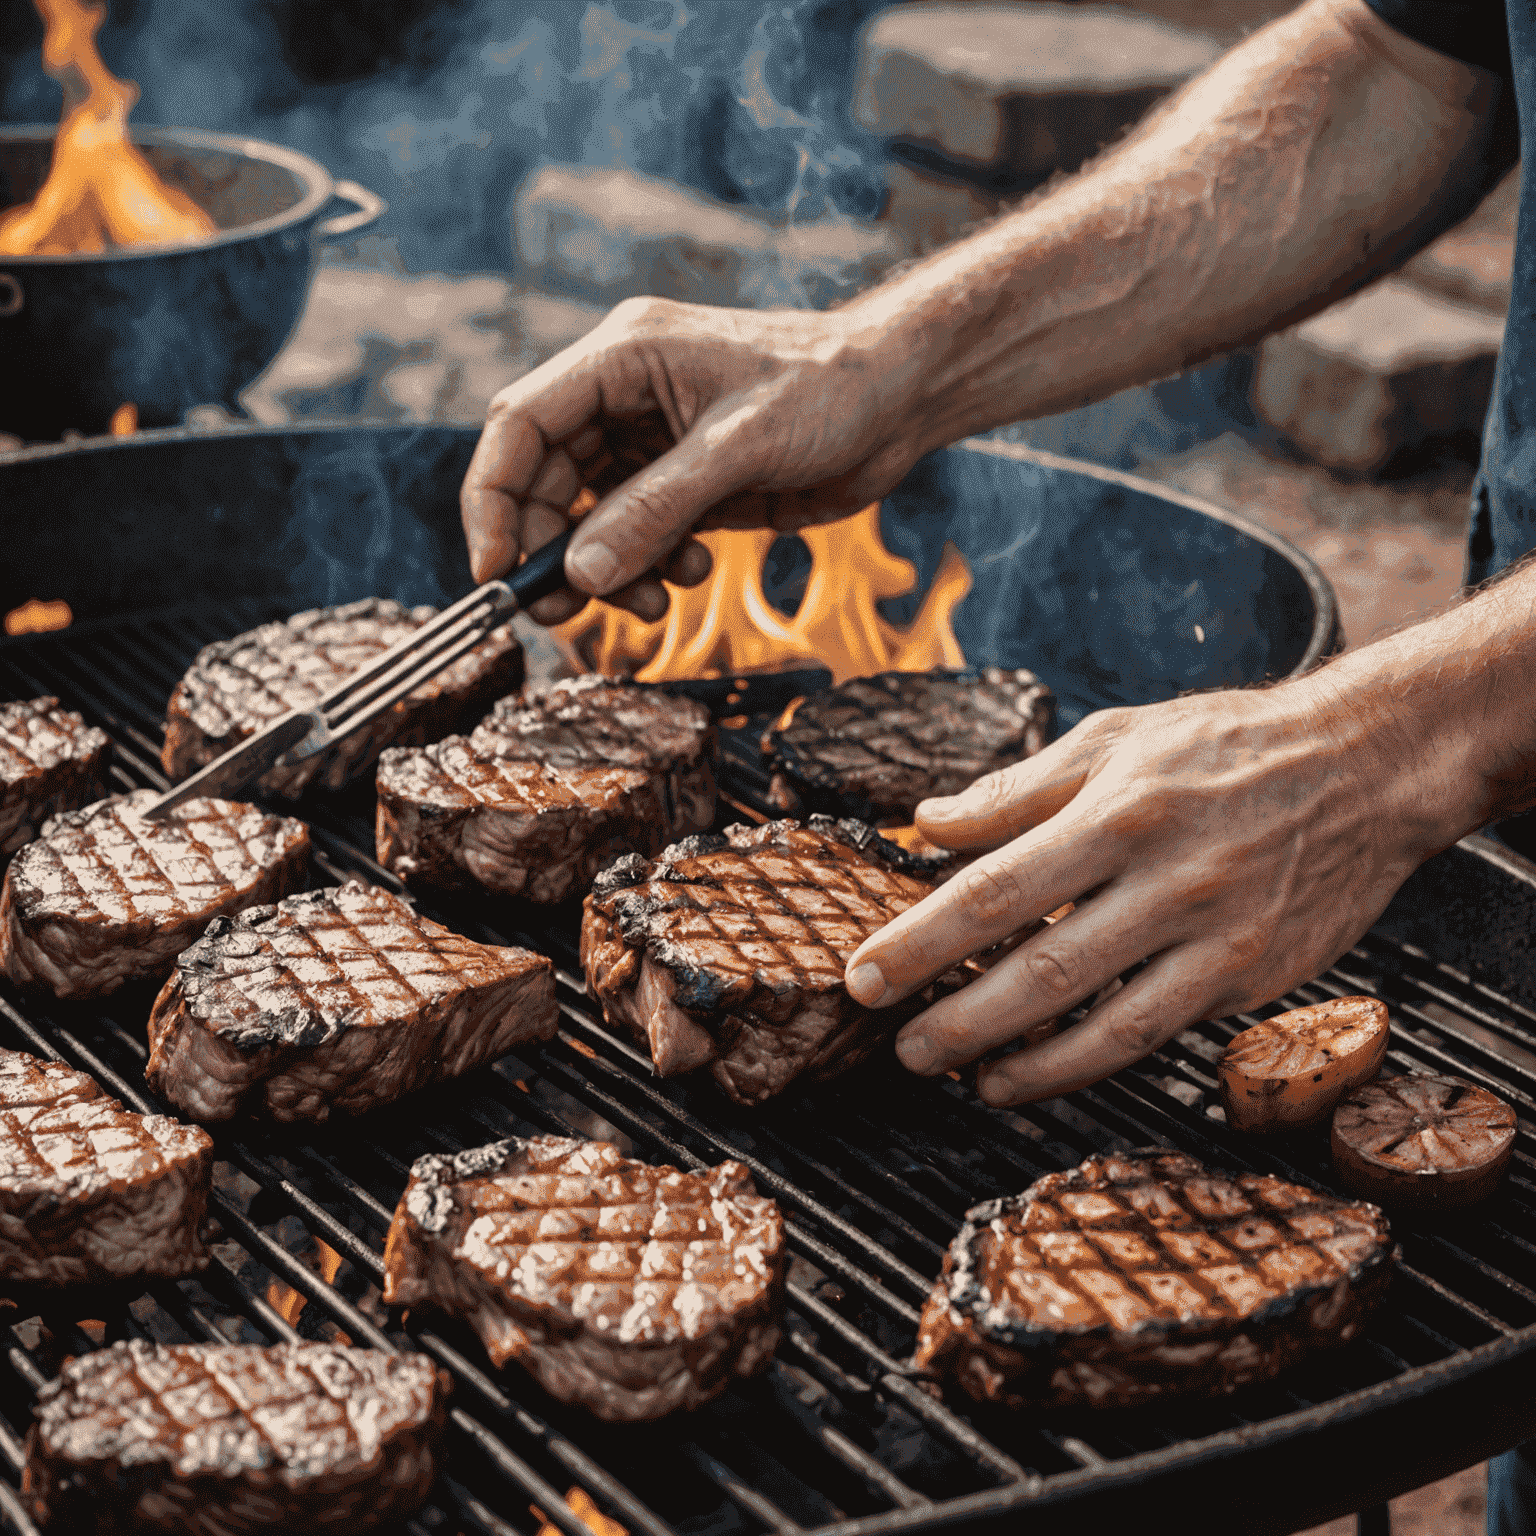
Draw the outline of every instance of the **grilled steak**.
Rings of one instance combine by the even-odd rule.
[[[548,685],[501,701],[468,740],[454,737],[435,746],[384,753],[378,775],[377,845],[380,862],[404,879],[449,889],[471,884],[545,903],[585,893],[600,869],[624,852],[657,853],[668,841],[711,826],[717,797],[712,767],[715,733],[705,706],[618,680],[589,676]]]
[[[285,1121],[326,1119],[333,1110],[356,1115],[432,1082],[461,1075],[523,1043],[551,1038],[558,1021],[551,961],[523,949],[481,945],[422,917],[399,895],[355,882],[291,897],[211,924],[203,938],[180,956],[150,1015],[147,1079],[154,1089],[200,1122],[229,1119],[244,1105]]]
[[[770,794],[778,807],[795,816],[810,811],[853,816],[872,822],[910,822],[920,800],[959,792],[984,774],[1039,752],[1052,738],[1055,700],[1049,689],[1029,671],[989,668],[979,671],[888,672],[849,681],[802,700],[763,735],[762,750],[775,774]]]
[[[204,647],[171,696],[161,763],[172,780],[181,780],[292,708],[306,708],[364,664],[435,616],[431,607],[407,609],[395,601],[373,598],[335,607],[311,610]],[[438,739],[478,716],[498,697],[517,688],[523,677],[523,651],[505,626],[400,703],[330,750],[293,765],[271,769],[257,784],[263,794],[296,798],[312,780],[334,790],[373,767],[382,748],[392,743],[422,743]]]
[[[311,1529],[349,1536],[407,1516],[422,1504],[434,1479],[436,1444],[444,1427],[449,1378],[425,1356],[307,1342],[272,1346],[193,1344],[170,1347],[134,1339],[66,1362],[60,1376],[40,1390],[29,1440],[21,1494],[35,1520],[63,1533],[182,1532],[208,1536]]]
[[[1077,1168],[1038,1179],[1024,1194],[974,1207],[946,1255],[942,1274],[922,1313],[915,1364],[956,1379],[973,1398],[1009,1404],[1125,1406],[1181,1394],[1217,1395],[1271,1376],[1303,1355],[1350,1341],[1387,1289],[1394,1245],[1380,1209],[1323,1195],[1268,1175],[1233,1175],[1206,1169],[1192,1157],[1153,1148],[1090,1158]]]
[[[553,1397],[581,1404],[605,1420],[639,1421],[698,1406],[768,1363],[779,1338],[787,1258],[781,1217],[773,1200],[757,1195],[748,1170],[734,1160],[693,1174],[626,1159],[610,1144],[542,1136],[417,1160],[393,1220],[386,1246],[385,1300],[412,1308],[429,1300],[471,1322],[497,1366],[516,1359]]]
[[[139,814],[155,794],[147,789],[59,815],[13,860],[0,893],[0,958],[13,982],[69,999],[105,996],[130,980],[163,980],[178,953],[196,940],[215,917],[275,899],[305,883],[309,848],[308,829],[298,820],[274,816],[248,804],[212,799],[194,799],[155,822]]]
[[[143,1275],[178,1277],[204,1268],[208,1260],[199,1234],[208,1199],[213,1149],[207,1133],[164,1116],[129,1113],[82,1072],[16,1052],[0,1050],[0,1279],[53,1286]]]
[[[102,730],[86,726],[80,714],[60,708],[57,697],[45,697],[0,705],[0,873],[18,849],[35,838],[50,816],[88,804],[107,794],[107,773],[112,751],[110,740]]]
[[[859,822],[813,817],[808,826],[782,820],[759,827],[732,826],[723,835],[693,837],[668,848],[654,861],[633,854],[600,874],[585,906],[580,949],[588,985],[610,1021],[621,1021],[649,1046],[656,1071],[666,1077],[705,1066],[734,1101],[760,1103],[800,1076],[827,1079],[862,1061],[903,1022],[932,1001],[933,987],[895,1007],[872,1012],[847,995],[843,983],[846,960],[864,940],[933,888],[913,872],[921,864]],[[952,972],[938,984],[947,990],[969,978]]]

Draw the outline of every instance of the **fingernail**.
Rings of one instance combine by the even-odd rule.
[[[867,1006],[877,1006],[885,994],[886,984],[882,973],[874,963],[865,962],[851,969],[846,978],[847,989],[856,1001]]]
[[[962,807],[963,796],[945,796],[926,799],[920,802],[916,809],[916,815],[925,819],[940,818],[953,814]]]
[[[896,1039],[896,1051],[899,1059],[908,1070],[919,1073],[927,1072],[932,1065],[934,1054],[930,1040],[923,1034],[901,1034]]]
[[[1001,1107],[1007,1104],[1012,1097],[1010,1086],[1000,1075],[992,1074],[981,1078],[978,1082],[978,1092],[983,1101],[992,1106]]]
[[[613,582],[619,570],[618,558],[608,546],[592,539],[573,548],[566,555],[567,569],[578,585],[599,594],[604,593]]]

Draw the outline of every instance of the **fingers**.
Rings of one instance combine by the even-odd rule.
[[[1146,892],[1130,886],[1114,886],[1024,942],[968,986],[934,1004],[902,1029],[895,1042],[902,1065],[921,1075],[932,1075],[962,1066],[1055,1017],[1102,988],[1147,954]]]
[[[712,555],[707,548],[696,540],[688,539],[673,552],[663,569],[666,579],[679,587],[692,588],[703,582],[711,573],[713,566]]]
[[[921,801],[914,815],[919,832],[932,843],[955,850],[997,847],[1057,814],[1079,792],[1095,765],[1123,728],[1117,711],[1104,711],[1089,718],[1036,756],[981,777],[958,795]]]
[[[566,555],[566,570],[573,587],[601,596],[638,579],[672,551],[696,520],[720,500],[741,488],[758,470],[756,455],[728,422],[712,426],[702,421],[672,448],[609,494],[583,521]]]
[[[1119,838],[1090,812],[1062,815],[970,865],[867,940],[848,961],[846,986],[855,1000],[869,1007],[888,1006],[907,996],[964,959],[989,948],[1061,906],[1104,884],[1120,872],[1122,853]]]
[[[1184,944],[1160,956],[1116,993],[1091,1010],[1079,1025],[985,1067],[978,1075],[978,1091],[987,1104],[1002,1106],[1058,1096],[1093,1083],[1139,1060],[1198,1019],[1219,1016],[1231,1010],[1221,993],[1221,955],[1214,945]]]

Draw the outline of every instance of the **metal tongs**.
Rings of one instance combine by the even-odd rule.
[[[382,714],[483,641],[484,637],[522,608],[558,590],[564,584],[563,563],[570,531],[538,550],[505,579],[485,583],[378,656],[308,708],[285,713],[150,803],[141,814],[153,820],[191,799],[202,797],[234,798],[274,767],[292,765],[329,749]]]

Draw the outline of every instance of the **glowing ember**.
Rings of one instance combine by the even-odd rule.
[[[136,405],[132,402],[124,402],[112,415],[109,426],[109,433],[114,436],[126,436],[135,433],[138,427],[138,415]]]
[[[295,1325],[307,1299],[298,1291],[284,1282],[274,1279],[267,1288],[267,1300],[276,1312],[291,1325]],[[342,1261],[341,1256],[321,1240],[315,1238],[316,1266],[321,1277],[327,1284],[333,1281]]]
[[[4,619],[4,630],[7,635],[50,632],[66,628],[72,623],[72,611],[66,602],[31,599],[7,613]]]
[[[914,566],[887,551],[880,536],[878,503],[849,519],[800,531],[813,559],[805,594],[794,616],[787,617],[769,603],[762,586],[763,563],[777,535],[770,530],[705,532],[698,535],[715,561],[709,580],[690,590],[667,584],[671,604],[664,619],[650,624],[608,604],[592,603],[554,633],[596,671],[633,673],[640,681],[736,675],[818,664],[828,667],[837,682],[886,670],[919,670],[965,664],[951,625],[952,615],[972,584],[964,558],[947,544],[939,570],[913,623],[904,629],[890,623],[878,612],[877,601],[907,594],[917,581]]]
[[[627,1528],[604,1513],[581,1487],[572,1487],[567,1494],[565,1502],[575,1516],[596,1536],[628,1536]],[[531,1513],[542,1523],[537,1536],[563,1536],[560,1531],[537,1506],[530,1506]]]
[[[185,194],[164,184],[127,136],[127,117],[139,94],[136,85],[114,79],[103,63],[93,40],[105,16],[105,5],[86,5],[79,0],[34,0],[46,27],[42,58],[49,73],[64,86],[64,107],[47,180],[32,201],[0,214],[0,255],[94,253],[108,248],[196,239],[216,232],[212,220]]]

